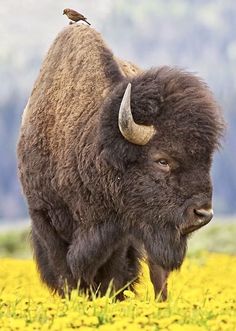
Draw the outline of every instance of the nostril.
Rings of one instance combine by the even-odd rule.
[[[212,219],[213,215],[213,210],[211,209],[205,209],[201,208],[203,209],[194,209],[194,213],[200,218],[203,220],[201,221],[208,223]]]
[[[213,216],[213,210],[210,208],[199,208],[199,209],[195,207],[195,208],[192,207],[187,210],[191,213],[189,213],[187,218],[187,222],[185,222],[181,225],[180,230],[181,228],[181,233],[184,235],[188,234],[196,230],[209,223],[211,220]]]

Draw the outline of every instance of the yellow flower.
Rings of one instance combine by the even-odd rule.
[[[170,331],[207,331],[207,328],[191,324],[186,324],[182,325],[178,324],[173,324],[167,329]]]
[[[125,301],[116,301],[108,296],[91,300],[82,295],[78,296],[77,291],[73,291],[70,301],[68,298],[62,299],[56,295],[52,295],[40,280],[33,261],[6,259],[1,259],[0,264],[0,331],[71,331],[75,330],[86,331],[96,330],[101,331],[154,331],[158,330],[165,331],[231,331],[236,330],[236,257],[219,254],[201,253],[197,259],[186,259],[180,272],[174,272],[170,275],[168,289],[169,296],[167,302],[158,302],[154,300],[152,285],[149,278],[148,268],[146,264],[142,264],[142,271],[141,280],[134,293],[128,290],[124,291]]]
[[[169,327],[169,325],[170,325],[174,322],[179,320],[181,317],[177,315],[173,315],[165,318],[161,318],[161,319],[157,321],[157,324],[160,325],[158,326],[162,328]]]
[[[135,293],[131,291],[127,290],[125,290],[124,293],[125,297],[133,299],[134,297],[135,299]]]

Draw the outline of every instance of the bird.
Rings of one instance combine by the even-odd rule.
[[[80,20],[85,22],[90,25],[91,25],[87,20],[87,18],[83,16],[83,15],[76,11],[72,9],[67,8],[63,10],[63,15],[66,14],[69,19],[75,22],[81,21]],[[70,24],[73,24],[71,21]]]

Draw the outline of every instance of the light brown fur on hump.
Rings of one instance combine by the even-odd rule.
[[[83,121],[95,120],[93,114],[100,110],[102,103],[113,83],[109,76],[109,71],[104,60],[108,54],[103,54],[109,51],[99,33],[89,27],[82,25],[73,25],[64,29],[58,36],[50,48],[41,68],[40,73],[33,90],[28,104],[23,115],[22,128],[22,132],[30,128],[47,138],[47,146],[54,155],[60,149],[67,148],[71,141],[75,136],[76,124],[81,125]],[[111,52],[110,56],[121,76],[131,77],[139,73],[140,69],[128,62],[114,58]]]
[[[122,60],[118,58],[115,58],[123,75],[127,77],[132,77],[136,76],[136,75],[141,73],[142,71],[138,66],[128,61]]]

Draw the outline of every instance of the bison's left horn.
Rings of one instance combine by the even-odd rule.
[[[139,125],[135,123],[132,115],[130,102],[131,98],[131,83],[129,83],[124,94],[120,107],[119,112],[119,117],[118,122],[119,128],[121,132],[125,139],[134,144],[141,145],[146,145],[150,140],[152,138],[156,131],[153,125],[148,126],[144,125]]]

